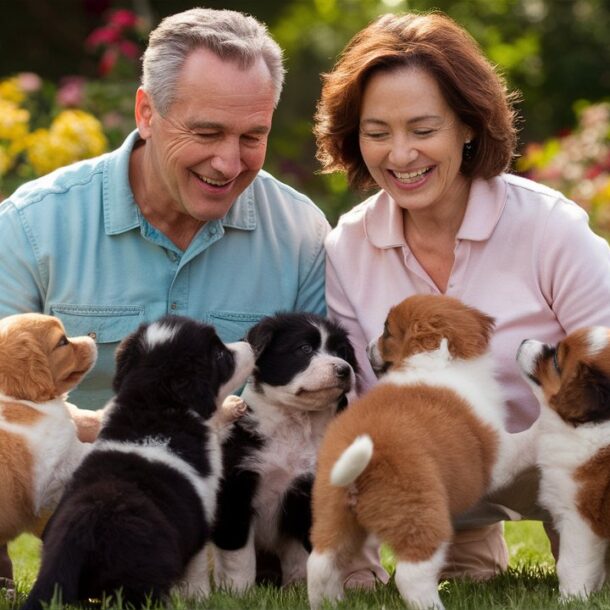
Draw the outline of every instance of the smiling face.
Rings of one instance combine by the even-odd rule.
[[[178,78],[174,101],[166,113],[162,116],[145,90],[138,90],[136,102],[136,119],[141,137],[146,141],[141,160],[134,155],[130,175],[138,203],[147,218],[162,231],[175,220],[199,223],[224,217],[236,199],[254,179],[264,163],[268,136],[271,126],[275,100],[275,92],[270,73],[261,57],[250,68],[241,68],[237,63],[221,59],[207,49],[197,49],[189,55]]]
[[[469,182],[460,172],[464,143],[474,135],[461,122],[446,102],[434,78],[422,69],[411,67],[401,67],[374,73],[366,84],[361,106],[359,143],[363,159],[372,177],[381,189],[387,191],[401,208],[411,211],[458,208],[461,212],[467,201]]]

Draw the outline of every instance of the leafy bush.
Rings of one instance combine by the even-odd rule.
[[[45,174],[56,168],[74,161],[100,154],[107,149],[108,143],[101,124],[93,115],[80,109],[61,107],[57,101],[57,92],[51,84],[45,83],[35,74],[25,73],[0,81],[0,188],[5,191],[28,179]]]
[[[599,233],[610,238],[610,103],[605,102],[591,105],[582,104],[577,110],[577,124],[574,130],[549,139],[541,143],[531,143],[526,146],[524,154],[517,162],[516,169],[531,178],[560,191],[583,207],[590,214],[591,226]]]
[[[85,43],[85,50],[98,56],[100,79],[90,81],[80,76],[66,76],[57,84],[45,81],[33,73],[22,73],[0,80],[0,192],[6,196],[24,181],[43,175],[57,168],[79,160],[95,156],[119,145],[129,131],[133,130],[133,95],[138,85],[139,59],[147,27],[133,12],[121,9],[110,13],[105,24],[91,32]]]

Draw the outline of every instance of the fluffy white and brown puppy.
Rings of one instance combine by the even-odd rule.
[[[94,364],[97,354],[95,343],[88,337],[68,338],[59,318],[40,314],[17,314],[0,319],[0,490],[0,544],[6,543],[25,531],[29,531],[39,534],[50,513],[56,506],[67,481],[84,456],[89,446],[80,442],[72,415],[78,419],[82,415],[86,428],[91,429],[88,415],[66,402],[66,393],[77,385]]]
[[[537,425],[539,434],[537,459],[541,477],[539,501],[551,514],[560,538],[557,571],[561,597],[585,597],[602,586],[606,577],[604,561],[610,535],[610,330],[601,326],[575,331],[554,347],[531,339],[524,341],[518,351],[517,360],[541,406],[541,412]]]
[[[510,435],[504,431],[504,405],[488,349],[494,320],[450,297],[416,295],[405,300],[389,311],[383,335],[368,349],[371,362],[382,374],[379,384],[345,410],[330,424],[321,447],[313,492],[312,552],[307,565],[308,594],[312,608],[319,608],[324,599],[339,600],[343,595],[340,575],[345,564],[371,533],[390,545],[397,560],[395,580],[404,602],[415,608],[443,607],[438,592],[438,579],[453,533],[452,518],[475,505],[484,494],[511,481],[515,474],[533,462],[533,447],[528,434]]]

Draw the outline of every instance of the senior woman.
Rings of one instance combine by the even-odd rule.
[[[514,358],[521,340],[529,337],[553,343],[578,327],[594,324],[610,326],[610,251],[606,242],[589,230],[586,212],[557,192],[506,172],[516,151],[514,96],[469,34],[446,15],[430,14],[383,15],[359,33],[349,43],[331,72],[325,75],[315,123],[319,159],[325,172],[344,171],[353,189],[377,188],[377,192],[342,217],[327,239],[327,302],[330,315],[344,324],[352,334],[363,371],[363,391],[376,382],[365,355],[365,345],[380,334],[389,308],[409,295],[419,293],[451,295],[493,316],[497,322],[492,350],[508,404],[507,429],[512,432],[528,428],[538,415],[538,405],[519,373]],[[508,559],[501,521],[512,518],[546,518],[535,505],[536,477],[530,471],[510,488],[460,518],[444,576],[483,580],[507,568]]]

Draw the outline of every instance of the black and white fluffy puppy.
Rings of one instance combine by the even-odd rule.
[[[215,576],[218,585],[240,592],[254,584],[256,576],[256,553],[262,551],[275,554],[280,559],[283,585],[305,580],[307,559],[310,550],[309,533],[311,522],[311,488],[315,471],[317,451],[327,425],[336,413],[347,404],[346,394],[354,387],[357,365],[353,348],[345,330],[335,323],[313,314],[287,313],[265,318],[250,330],[246,338],[257,354],[254,372],[241,395],[248,407],[246,414],[234,424],[232,433],[223,445],[224,475],[220,488],[217,517],[213,538],[215,545]]]
[[[145,324],[122,342],[117,351],[117,370],[114,382],[115,396],[107,408],[100,434],[89,454],[78,468],[45,532],[41,571],[24,607],[29,610],[51,600],[56,586],[60,589],[64,603],[73,603],[122,590],[123,601],[137,607],[149,597],[154,601],[166,597],[174,586],[187,595],[203,596],[209,592],[209,579],[204,546],[210,537],[222,464],[221,449],[224,412],[219,408],[224,398],[245,382],[254,365],[252,348],[245,342],[224,345],[212,327],[187,318],[167,316],[154,323]]]

